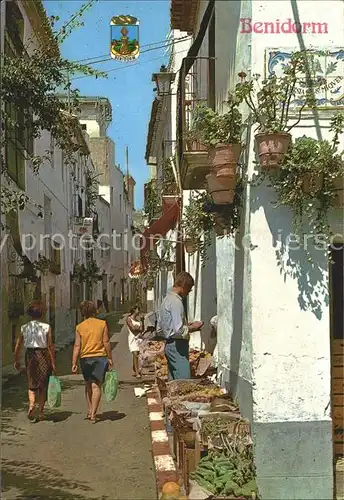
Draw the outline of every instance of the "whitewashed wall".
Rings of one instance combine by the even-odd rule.
[[[313,268],[295,252],[291,257],[302,266],[298,280],[291,276],[291,268],[285,276],[278,267],[275,252],[279,244],[277,240],[279,232],[284,237],[291,232],[291,211],[283,208],[273,209],[271,203],[275,199],[273,190],[264,183],[258,188],[247,189],[246,210],[240,236],[248,236],[246,247],[234,252],[229,241],[217,239],[217,254],[218,336],[220,364],[219,371],[223,383],[233,390],[240,403],[242,412],[252,421],[255,441],[255,451],[259,488],[264,499],[319,498],[332,498],[332,432],[329,412],[330,390],[329,308],[327,291],[328,277],[328,264],[324,253],[312,250],[315,264]],[[216,2],[216,97],[218,109],[223,109],[222,104],[229,90],[238,80],[238,72],[265,74],[265,49],[272,48],[278,50],[308,48],[338,48],[343,44],[343,26],[335,20],[343,18],[343,2],[333,2],[329,10],[327,2],[237,2]],[[294,33],[242,33],[242,18],[252,19],[252,23],[259,23],[257,31],[266,23],[294,19],[297,11],[301,22],[327,23],[328,33],[303,33],[301,37]],[[305,134],[317,138],[328,138],[328,119],[331,113],[319,111],[317,115],[310,114],[292,133],[294,138]],[[252,177],[254,170],[253,137],[249,138],[248,175]],[[333,210],[331,217],[336,232],[344,226],[341,214]]]

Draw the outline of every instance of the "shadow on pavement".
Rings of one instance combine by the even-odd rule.
[[[69,481],[58,471],[45,466],[40,463],[19,461],[13,461],[2,459],[2,490],[4,493],[15,488],[17,500],[44,500],[48,499],[61,500],[87,500],[90,498],[88,494],[92,493],[92,489],[88,486],[78,481]],[[99,500],[110,500],[110,498],[102,496]]]
[[[75,412],[65,411],[57,411],[53,413],[47,413],[45,417],[45,421],[57,423],[63,422],[65,421],[74,414],[75,414]]]
[[[99,417],[99,421],[114,421],[121,420],[126,417],[126,414],[124,413],[119,412],[115,411],[108,411],[106,412],[105,412]]]

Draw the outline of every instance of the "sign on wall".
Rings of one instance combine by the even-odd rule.
[[[118,16],[114,16],[110,21],[111,37],[110,54],[112,58],[121,61],[134,61],[139,55],[140,48],[139,45],[139,22],[137,18],[127,15],[122,15]]]
[[[84,238],[89,237],[91,238],[93,233],[93,218],[89,218],[77,217],[74,220],[74,234],[81,236],[84,236]]]
[[[344,106],[344,49],[336,48],[338,49],[307,50],[313,56],[310,58],[309,69],[311,77],[315,83],[314,88],[315,96],[318,107],[331,107]],[[290,60],[292,54],[297,49],[266,49],[265,56],[265,77],[274,76],[281,76],[284,68]],[[300,84],[295,90],[295,99],[292,104],[297,105],[303,105],[305,92],[307,88],[305,74],[305,79],[300,78]]]

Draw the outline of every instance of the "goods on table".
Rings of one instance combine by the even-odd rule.
[[[201,402],[211,402],[214,398],[218,397],[223,396],[223,390],[216,386],[212,386],[208,388],[206,387],[198,389],[192,392],[187,393],[178,398],[180,401]]]
[[[247,420],[240,419],[240,415],[238,412],[238,418],[236,419],[232,417],[232,412],[229,417],[225,412],[224,414],[218,413],[210,413],[201,418],[201,431],[203,438],[208,439],[212,439],[220,437],[223,433],[226,436],[241,435],[245,435],[249,433],[249,426]]]
[[[164,342],[147,341],[143,341],[140,345],[140,352],[139,356],[140,366],[142,368],[152,367],[153,372],[155,368],[154,365],[155,360],[160,356],[164,355],[164,349],[165,345]]]
[[[213,386],[214,388],[214,384],[210,380],[206,379],[200,379],[202,380],[194,379],[181,379],[179,380],[174,380],[167,383],[167,389],[169,397],[179,396],[177,397],[183,396],[187,394],[201,390],[206,387]]]
[[[201,459],[196,470],[190,477],[196,481],[200,486],[212,493],[220,496],[229,495],[235,495],[235,497],[256,498],[257,494],[257,486],[255,480],[255,474],[252,456],[246,449],[241,455],[237,450],[230,455],[214,451]]]

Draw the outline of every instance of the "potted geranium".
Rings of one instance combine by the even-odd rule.
[[[258,124],[258,132],[255,136],[256,149],[258,154],[259,163],[262,168],[274,168],[280,165],[291,143],[291,136],[290,131],[300,122],[304,108],[315,106],[314,87],[321,83],[309,82],[305,76],[307,74],[306,67],[314,56],[306,52],[296,52],[291,55],[290,63],[284,67],[282,76],[273,75],[259,84],[259,74],[252,81],[245,81],[245,72],[238,73],[242,80],[236,87],[236,92],[239,98],[244,100],[252,113],[254,122]],[[295,96],[295,89],[297,85],[306,87],[305,92],[297,109],[291,106]],[[296,113],[295,120],[290,124],[290,117]]]
[[[202,114],[199,114],[197,124],[198,130],[202,132],[202,143],[208,147],[208,156],[209,164],[212,170],[206,177],[208,184],[209,191],[213,196],[215,203],[222,204],[227,204],[232,202],[233,200],[237,177],[237,166],[241,152],[242,116],[238,108],[240,101],[235,94],[230,94],[227,101],[228,111],[222,114],[209,108],[203,107]]]

